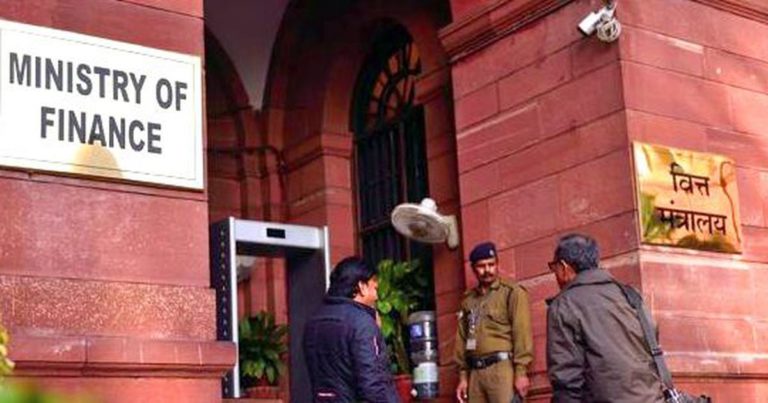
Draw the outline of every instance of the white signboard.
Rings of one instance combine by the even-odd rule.
[[[83,35],[0,20],[0,165],[14,167],[115,178],[197,189],[203,189],[201,63],[199,57],[165,51]]]

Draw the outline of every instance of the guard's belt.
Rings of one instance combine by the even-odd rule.
[[[497,363],[503,361],[511,359],[511,354],[508,352],[497,352],[491,354],[480,357],[468,357],[467,362],[468,366],[472,369],[482,369],[488,367]]]

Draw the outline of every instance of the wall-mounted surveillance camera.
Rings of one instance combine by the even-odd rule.
[[[604,42],[612,42],[619,38],[621,31],[621,25],[615,16],[616,5],[616,1],[612,1],[596,12],[591,12],[579,23],[578,28],[581,33],[585,36],[589,36],[596,32],[599,39]]]

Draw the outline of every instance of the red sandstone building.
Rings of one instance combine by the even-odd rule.
[[[619,40],[609,44],[580,34],[575,27],[584,16],[602,6],[598,0],[537,0],[322,1],[82,0],[36,1],[0,0],[1,19],[196,56],[202,61],[203,141],[195,151],[204,156],[204,183],[195,189],[7,166],[0,171],[0,323],[9,328],[18,375],[39,378],[52,388],[86,391],[108,402],[221,402],[221,376],[236,361],[234,345],[216,340],[216,307],[210,281],[209,224],[227,217],[329,227],[332,264],[351,253],[406,257],[419,253],[405,244],[385,222],[394,204],[430,195],[444,212],[460,218],[461,246],[453,252],[438,244],[430,252],[440,343],[441,395],[450,402],[456,377],[450,364],[458,302],[473,280],[462,256],[476,242],[489,239],[498,243],[503,274],[524,284],[531,293],[537,354],[533,369],[534,401],[546,400],[544,299],[557,293],[546,265],[557,236],[574,230],[593,234],[601,244],[605,267],[622,279],[640,287],[653,311],[673,373],[684,389],[705,393],[722,402],[761,402],[768,399],[768,311],[763,289],[768,273],[768,8],[762,0],[618,0],[617,16],[624,28]],[[741,253],[725,254],[642,244],[631,150],[634,141],[726,156],[735,161],[739,195]],[[269,310],[289,324],[285,267],[280,259],[258,260],[249,281],[241,285],[243,311]]]

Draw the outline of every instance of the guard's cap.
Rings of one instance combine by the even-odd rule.
[[[490,258],[494,258],[497,257],[496,246],[491,242],[483,242],[476,245],[472,250],[469,255],[470,264],[474,265],[478,261]]]

